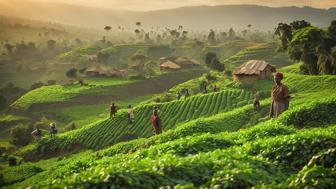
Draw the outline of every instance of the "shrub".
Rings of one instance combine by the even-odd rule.
[[[327,149],[336,147],[336,138],[334,137],[336,132],[336,127],[333,127],[322,132],[315,129],[311,131],[306,132],[304,131],[298,134],[280,137],[274,138],[267,140],[260,140],[252,144],[251,148],[248,150],[251,155],[259,155],[267,158],[274,162],[278,163],[285,167],[287,167],[294,170],[298,170],[308,163],[311,158],[315,155]]]
[[[230,70],[225,70],[224,74],[228,76],[232,76],[232,71]]]
[[[34,82],[30,88],[30,90],[33,90],[41,87],[44,86],[44,83],[40,82],[35,82],[35,84]]]
[[[6,108],[7,108],[8,104],[6,97],[5,97],[1,95],[0,98],[0,110],[2,110]]]
[[[56,84],[56,80],[48,80],[47,83],[47,85],[55,85]]]
[[[302,106],[297,106],[288,111],[284,112],[284,113],[279,119],[283,124],[288,125],[294,125],[298,127],[322,126],[324,126],[330,123],[332,123],[336,121],[336,99],[332,98],[330,99],[325,100],[318,102],[316,102],[308,103]]]
[[[79,71],[75,68],[73,68],[69,69],[66,73],[66,76],[71,79],[76,79],[77,77],[77,71]]]
[[[323,188],[333,188],[336,184],[336,148],[332,148],[312,157],[308,164],[297,174],[289,179],[288,184],[290,187],[303,188],[314,188],[318,187]]]
[[[10,143],[17,146],[24,146],[28,144],[32,141],[31,133],[32,129],[32,127],[27,125],[19,124],[10,130]]]
[[[15,166],[19,163],[17,161],[18,159],[17,158],[13,156],[9,156],[7,159],[8,161],[8,165],[11,166]]]
[[[205,78],[208,80],[206,81],[213,82],[217,80],[216,76],[211,75],[211,73],[207,73],[205,76]]]
[[[336,185],[336,169],[334,168],[327,168],[320,166],[315,166],[313,167],[306,167],[301,171],[294,177],[292,178],[290,183],[289,184],[290,187],[299,188],[334,188]]]
[[[9,168],[4,170],[3,173],[4,175],[3,180],[3,184],[6,185],[12,184],[18,182],[25,180],[25,179],[33,176],[42,171],[43,171],[41,168],[34,165],[30,163],[26,163],[28,164],[25,164],[14,167]],[[40,181],[41,183],[41,180]]]

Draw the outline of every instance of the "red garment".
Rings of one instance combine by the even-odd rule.
[[[152,125],[156,133],[156,134],[160,134],[162,132],[161,127],[161,123],[160,123],[161,121],[159,116],[152,115],[151,119],[152,123]]]

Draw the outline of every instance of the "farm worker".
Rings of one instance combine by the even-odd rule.
[[[35,130],[31,133],[32,137],[36,140],[39,140],[42,136],[42,132],[37,126],[36,130]]]
[[[153,112],[153,114],[151,118],[153,128],[155,131],[155,132],[157,135],[162,133],[162,128],[160,116],[158,115],[158,111],[154,109]]]
[[[260,104],[259,99],[260,98],[256,97],[253,103],[254,110],[258,110],[260,108]]]
[[[158,107],[159,106],[154,106],[153,109],[154,112],[155,110],[158,114],[160,111]]]
[[[208,93],[207,86],[206,82],[205,84],[204,82],[203,89],[203,93]]]
[[[58,131],[56,127],[56,123],[54,122],[50,124],[50,133],[51,137],[54,137],[57,133]]]
[[[117,112],[117,106],[116,108],[115,103],[112,103],[110,107],[110,117],[115,117],[115,115]]]
[[[179,100],[180,99],[182,95],[180,91],[178,91],[177,94],[177,100]]]
[[[218,89],[216,85],[215,84],[213,89],[215,93]]]
[[[185,89],[185,97],[189,97],[190,95],[189,91],[186,87]]]
[[[272,97],[272,102],[270,114],[270,117],[277,118],[280,114],[288,109],[289,105],[290,96],[289,95],[289,90],[287,86],[283,84],[282,83],[281,81],[284,77],[282,73],[278,72],[274,75],[274,80],[276,84],[272,87],[272,93],[271,91]]]
[[[134,121],[134,113],[133,109],[131,105],[129,105],[128,108],[128,117],[129,123],[133,123]]]

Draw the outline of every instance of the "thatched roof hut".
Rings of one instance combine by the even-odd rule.
[[[248,81],[254,81],[260,79],[268,79],[272,78],[272,73],[276,71],[275,67],[268,63],[263,60],[251,60],[243,64],[233,72],[233,76],[235,80]]]
[[[94,77],[97,76],[116,77],[127,77],[128,75],[128,70],[125,70],[113,69],[98,65],[97,66],[91,67],[86,70],[85,73],[88,76]]]
[[[188,57],[181,57],[176,60],[176,64],[180,65],[182,67],[188,67],[199,66],[200,64],[197,60],[191,59],[186,58]]]
[[[168,60],[166,61],[161,64],[160,65],[160,69],[163,70],[177,70],[182,69],[180,68],[182,67],[177,64],[171,61]]]

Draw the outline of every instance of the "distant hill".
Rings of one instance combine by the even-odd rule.
[[[232,5],[210,6],[205,6],[183,7],[175,9],[143,12],[125,11],[114,10],[53,3],[41,3],[25,1],[12,0],[10,5],[0,2],[0,14],[3,15],[19,17],[65,23],[75,25],[100,28],[104,25],[111,25],[115,27],[121,25],[131,29],[135,27],[135,22],[139,21],[143,23],[144,27],[149,28],[153,26],[164,27],[175,27],[182,24],[186,29],[207,30],[211,28],[222,29],[227,29],[231,27],[241,30],[246,28],[247,24],[252,24],[252,29],[267,30],[273,29],[278,22],[289,22],[295,20],[304,19],[309,21],[314,25],[321,27],[329,25],[330,21],[336,18],[336,8],[326,9],[320,9],[308,7],[298,8],[300,7],[287,7],[275,8],[253,5]]]

